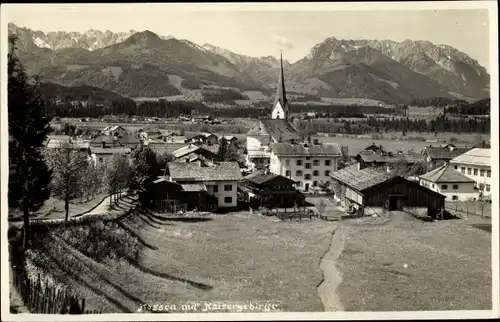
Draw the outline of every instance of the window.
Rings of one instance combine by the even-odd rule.
[[[297,160],[296,163],[297,166],[302,166],[303,163],[302,160]]]
[[[302,181],[297,181],[298,188],[299,187],[303,186],[302,185]]]
[[[216,193],[218,192],[218,185],[214,185],[213,188],[213,192]]]
[[[452,196],[452,200],[458,200],[458,196],[454,195]]]
[[[319,160],[313,160],[313,166],[319,166]]]
[[[485,173],[485,171],[486,170],[482,169],[480,171],[480,176],[483,177],[484,177]]]
[[[288,170],[285,172],[285,176],[288,177],[292,176],[291,175],[291,171],[289,170]]]
[[[461,172],[465,174],[465,167],[461,167]]]
[[[453,189],[456,190],[458,189],[458,185],[453,185]]]
[[[307,155],[306,160],[310,160],[310,156],[308,156]]]
[[[224,197],[224,203],[232,203],[233,198],[231,197]]]
[[[472,173],[472,168],[467,168],[467,175],[471,175]]]
[[[231,184],[227,184],[225,185],[224,186],[224,191],[232,191],[233,189],[233,185]]]
[[[478,169],[476,168],[475,167],[473,172],[474,176],[477,176],[478,174]]]
[[[487,177],[491,177],[491,170],[487,170]]]
[[[315,170],[313,172],[313,176],[318,176],[319,175],[319,171]]]
[[[311,169],[311,163],[306,163],[305,166],[306,169]]]
[[[301,170],[297,170],[296,172],[296,176],[302,176],[302,171]]]
[[[99,159],[100,164],[101,163],[103,162],[103,158],[101,156]]]
[[[432,184],[432,188],[436,187],[434,186],[436,185]]]
[[[486,191],[489,192],[490,192],[490,185],[488,184],[484,185],[486,186]]]
[[[458,166],[454,166],[454,169],[458,169]]]
[[[316,187],[318,183],[317,181],[313,181],[313,186]]]
[[[331,160],[325,160],[325,166],[330,166],[331,164]]]
[[[310,180],[311,179],[311,175],[309,174],[305,174],[305,180]]]
[[[329,176],[330,172],[329,170],[325,170],[325,176]]]
[[[285,163],[288,167],[290,165],[290,161],[288,158],[285,162]]]
[[[448,189],[447,188],[447,185],[441,185],[441,189],[444,190]]]

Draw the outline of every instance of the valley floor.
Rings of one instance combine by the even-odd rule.
[[[368,218],[329,222],[320,220],[284,221],[247,212],[240,212],[228,215],[207,215],[205,220],[182,221],[140,210],[124,218],[107,230],[97,224],[89,229],[115,234],[114,239],[120,242],[116,250],[104,248],[98,252],[93,249],[95,241],[85,235],[81,227],[72,232],[50,234],[30,257],[56,280],[63,281],[79,296],[86,299],[86,307],[106,313],[143,311],[156,305],[170,305],[162,311],[177,312],[171,306],[189,302],[268,301],[281,302],[282,311],[307,311],[342,310],[351,311],[440,310],[462,309],[475,310],[491,308],[491,233],[481,228],[492,224],[486,219],[474,216],[466,220],[450,220],[439,222],[421,222],[405,213],[394,212],[382,220]],[[119,260],[113,252],[122,254]],[[132,237],[140,247],[131,243]]]

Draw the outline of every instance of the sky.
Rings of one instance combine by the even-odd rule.
[[[283,58],[293,63],[308,54],[313,46],[330,37],[341,39],[357,39],[426,40],[436,44],[450,45],[478,60],[480,64],[489,69],[489,26],[488,11],[484,9],[449,10],[450,6],[432,10],[408,10],[413,4],[407,3],[402,6],[384,7],[376,11],[357,6],[355,11],[345,7],[323,7],[323,3],[308,3],[304,9],[283,6],[265,7],[261,2],[258,7],[243,7],[233,3],[224,7],[181,4],[173,5],[164,4],[148,5],[121,5],[112,7],[103,4],[79,6],[71,5],[21,5],[9,7],[7,11],[7,21],[35,30],[50,31],[71,31],[84,32],[91,29],[116,32],[133,30],[140,31],[149,30],[163,36],[169,35],[182,39],[187,39],[201,45],[208,43],[242,54],[253,56],[279,56],[280,50],[283,50]]]

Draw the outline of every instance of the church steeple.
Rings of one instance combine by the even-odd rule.
[[[280,72],[278,82],[277,93],[275,103],[272,112],[272,119],[288,119],[289,110],[288,106],[288,102],[286,97],[286,93],[283,68],[282,53],[280,56]]]

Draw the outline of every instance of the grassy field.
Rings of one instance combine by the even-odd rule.
[[[86,298],[88,308],[109,312],[134,312],[142,303],[157,304],[172,304],[190,301],[282,301],[282,311],[322,311],[323,307],[316,290],[317,285],[323,280],[319,264],[320,258],[328,249],[331,236],[337,224],[318,221],[288,222],[276,222],[271,218],[244,213],[222,216],[211,216],[209,221],[199,222],[184,222],[165,220],[141,212],[122,220],[110,228],[96,227],[90,228],[80,227],[65,231],[52,231],[48,236],[43,235],[32,258],[56,279],[65,283],[80,296]],[[114,251],[108,254],[110,245],[108,241],[114,239],[124,246],[121,252]],[[99,240],[95,240],[96,230],[102,234]]]
[[[352,225],[348,227],[343,251],[337,263],[342,275],[342,282],[337,290],[345,310],[350,311],[462,310],[491,310],[491,233],[480,228],[491,227],[491,222],[478,218],[472,218],[468,220],[451,220],[425,223],[402,213],[395,213],[387,224],[376,226],[360,226]]]

